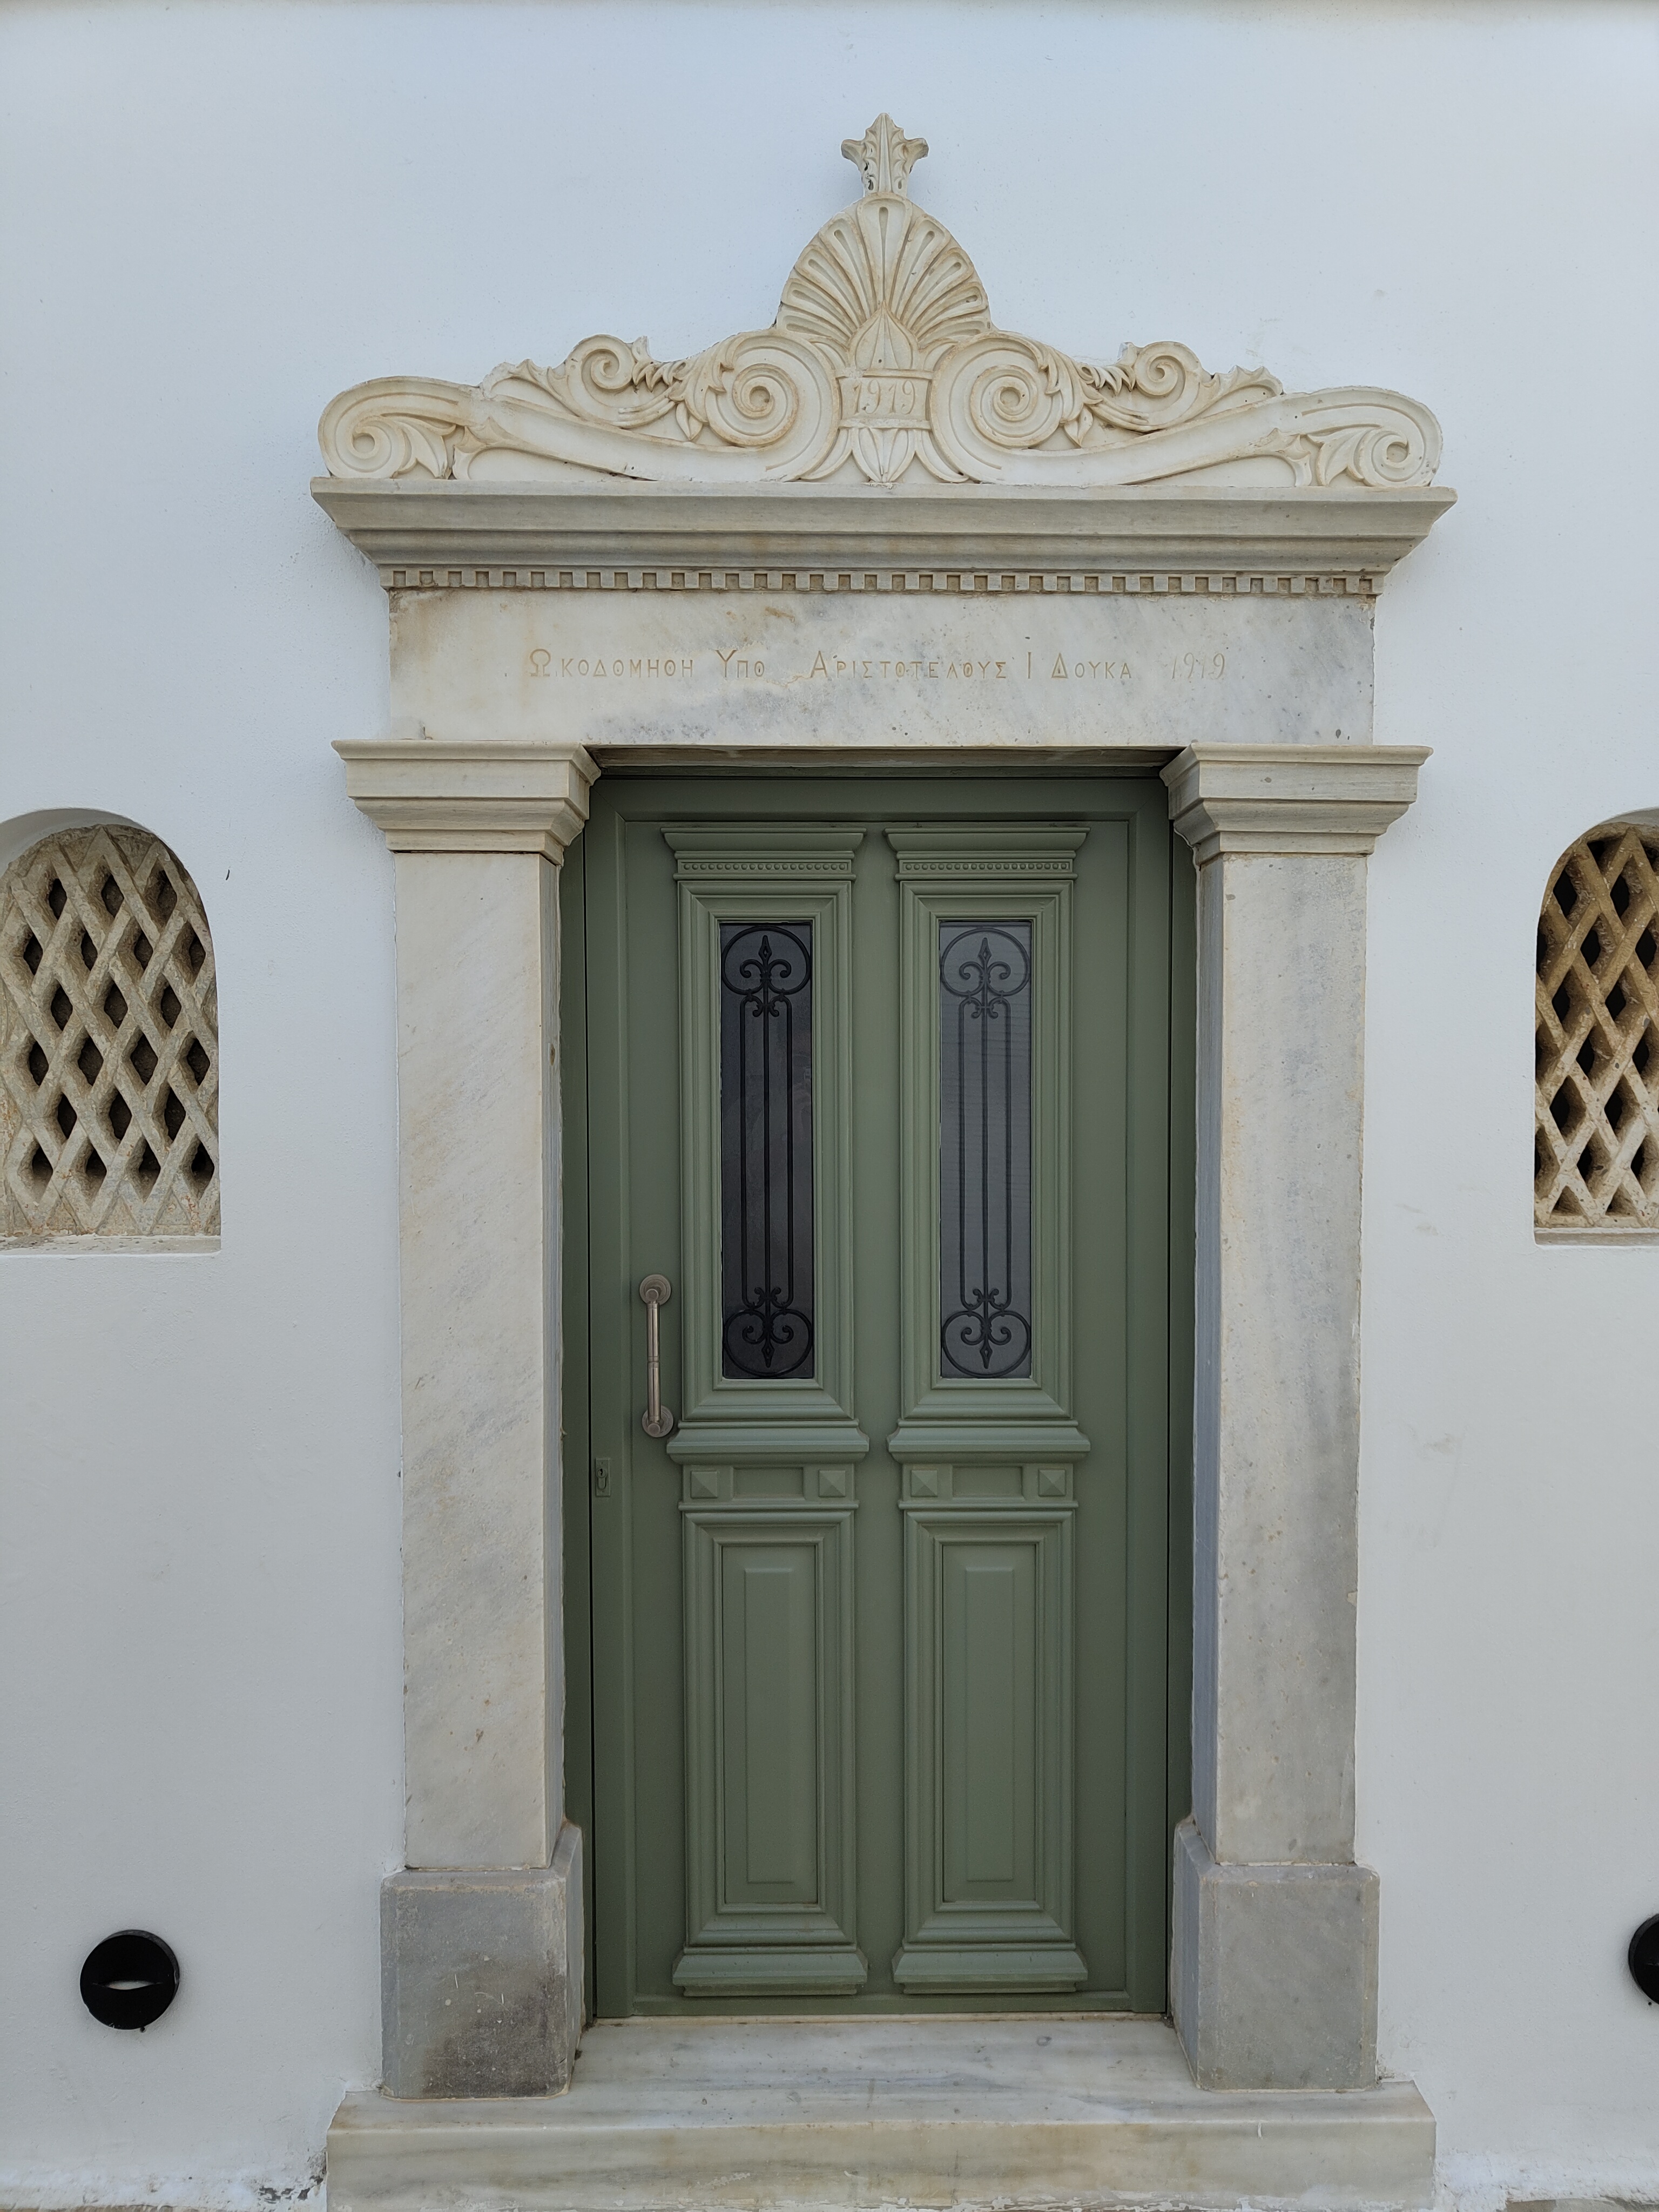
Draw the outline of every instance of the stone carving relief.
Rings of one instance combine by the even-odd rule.
[[[503,364],[476,387],[416,377],[376,379],[342,393],[324,412],[319,434],[327,469],[335,477],[501,480],[594,476],[704,484],[846,480],[1109,488],[1182,478],[1370,489],[1426,485],[1439,463],[1440,428],[1428,409],[1396,393],[1358,386],[1291,395],[1263,369],[1207,373],[1188,348],[1170,341],[1125,348],[1116,362],[1097,366],[994,325],[975,265],[949,232],[908,198],[909,171],[927,149],[884,114],[842,150],[862,172],[864,197],[825,223],[796,262],[769,329],[736,334],[681,362],[655,361],[646,340],[584,339],[558,367]]]

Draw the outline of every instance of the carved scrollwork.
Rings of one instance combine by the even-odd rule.
[[[623,429],[645,429],[674,412],[686,362],[659,363],[652,358],[647,340],[642,337],[629,343],[601,334],[582,341],[557,368],[544,369],[528,361],[493,372],[482,388],[488,394],[499,385],[518,380],[538,386],[576,416],[604,426]]]
[[[1431,480],[1440,457],[1440,428],[1430,410],[1402,396],[1361,389],[1327,392],[1285,403],[1296,414],[1296,428],[1287,426],[1278,453],[1291,465],[1297,484],[1332,485],[1346,477],[1366,489],[1419,485]]]
[[[1207,373],[1189,349],[1172,342],[1124,349],[1115,363],[1092,364],[994,325],[975,268],[950,232],[908,199],[908,173],[927,149],[884,114],[842,150],[861,171],[865,197],[822,227],[791,271],[772,327],[736,335],[682,361],[657,362],[645,340],[587,337],[557,367],[507,363],[475,388],[422,379],[380,379],[340,395],[324,414],[319,436],[331,475],[365,477],[539,475],[572,467],[639,479],[689,482],[823,480],[846,473],[890,485],[918,468],[939,481],[1113,487],[1205,473],[1215,480],[1277,472],[1293,485],[1378,489],[1429,483],[1439,461],[1440,430],[1430,411],[1401,395],[1360,387],[1291,396],[1264,369]]]
[[[431,380],[389,378],[363,383],[337,397],[325,410],[319,425],[319,440],[331,473],[336,476],[395,478],[420,470],[437,478],[452,474],[457,441],[465,433],[469,389]]]
[[[1079,373],[1089,392],[1085,411],[1101,425],[1146,434],[1173,428],[1196,416],[1248,404],[1252,398],[1278,396],[1284,387],[1266,370],[1236,368],[1222,374],[1206,372],[1189,348],[1167,341],[1142,347],[1125,346],[1117,362],[1105,367],[1079,364]]]

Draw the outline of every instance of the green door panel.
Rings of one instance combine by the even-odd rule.
[[[852,1509],[829,1511],[808,1498],[770,1498],[759,1510],[734,1494],[733,1469],[690,1469],[683,1520],[685,1576],[686,1753],[689,1938],[672,1972],[675,1988],[690,1996],[847,1995],[863,1986],[866,1966],[851,1936],[854,1909]]]
[[[1170,1263],[1190,1170],[1190,978],[1170,949],[1190,947],[1190,866],[1172,845],[1162,783],[1139,775],[604,777],[562,882],[565,1227],[565,1506],[568,1803],[587,1832],[594,2012],[1164,2008],[1170,1827],[1184,1810],[1186,1715],[1171,1693],[1186,1630],[1184,1459],[1188,1275]],[[811,1321],[774,1371],[723,1350],[733,1292],[722,1270],[722,1189],[738,1123],[722,1120],[723,949],[785,933],[811,964],[810,1082],[793,1123],[812,1158],[808,1279],[775,1302]],[[637,1285],[659,1272],[674,1285],[662,1315],[662,1393],[679,1424],[660,1442],[643,1434],[646,1317]],[[942,1235],[961,1258],[970,1200],[1002,1221],[1004,1291],[941,1260]],[[956,1116],[952,1159],[974,1163],[942,1190],[941,1111]],[[1001,992],[957,1002],[995,951]],[[1030,988],[1011,1014],[1014,971]]]
[[[1069,1504],[1044,1512],[963,1504],[907,1509],[907,1934],[891,1970],[904,1991],[991,1995],[1072,1990],[1088,1984],[1089,1966],[1073,1939],[1073,1512]]]

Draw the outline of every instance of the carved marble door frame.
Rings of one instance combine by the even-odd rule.
[[[1420,748],[1237,745],[1188,747],[1163,766],[1176,824],[1198,859],[1200,973],[1193,1817],[1177,1838],[1171,2007],[1198,2079],[1210,2087],[1357,2087],[1374,2080],[1377,1877],[1353,1863],[1354,1594],[1357,1588],[1358,1339],[1366,855],[1413,797]],[[478,738],[344,743],[349,789],[396,854],[404,1405],[406,1872],[388,1878],[382,1899],[386,2081],[398,2095],[541,2094],[565,2084],[580,2025],[580,1837],[563,1819],[559,1389],[556,861],[583,823],[597,763],[578,742]]]
[[[1137,348],[1102,368],[995,328],[968,256],[907,194],[921,145],[883,117],[848,148],[866,189],[801,255],[774,325],[667,365],[611,339],[586,340],[558,370],[518,364],[471,388],[404,377],[356,387],[325,413],[319,503],[379,568],[391,603],[393,727],[341,746],[350,796],[383,829],[397,861],[408,1865],[384,1885],[385,2081],[395,2096],[530,2095],[566,2087],[581,2022],[580,1841],[562,1808],[557,866],[602,764],[1159,767],[1200,872],[1193,1816],[1176,1839],[1171,2004],[1198,2081],[1210,2088],[1354,2090],[1375,2081],[1377,1877],[1352,1859],[1366,864],[1378,835],[1413,802],[1423,749],[1370,743],[1373,595],[1452,498],[1431,487],[1439,430],[1419,404],[1364,388],[1291,397],[1259,370],[1209,376],[1183,347]]]

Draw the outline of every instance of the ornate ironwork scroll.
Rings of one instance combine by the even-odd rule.
[[[720,1029],[722,1373],[728,1378],[777,1379],[811,1374],[814,1343],[814,1249],[812,1097],[812,924],[809,921],[744,921],[720,924]]]
[[[944,1376],[1022,1377],[1031,1375],[1031,1244],[1032,923],[1028,920],[952,921],[939,923],[940,1061],[939,1086],[940,1359]]]

